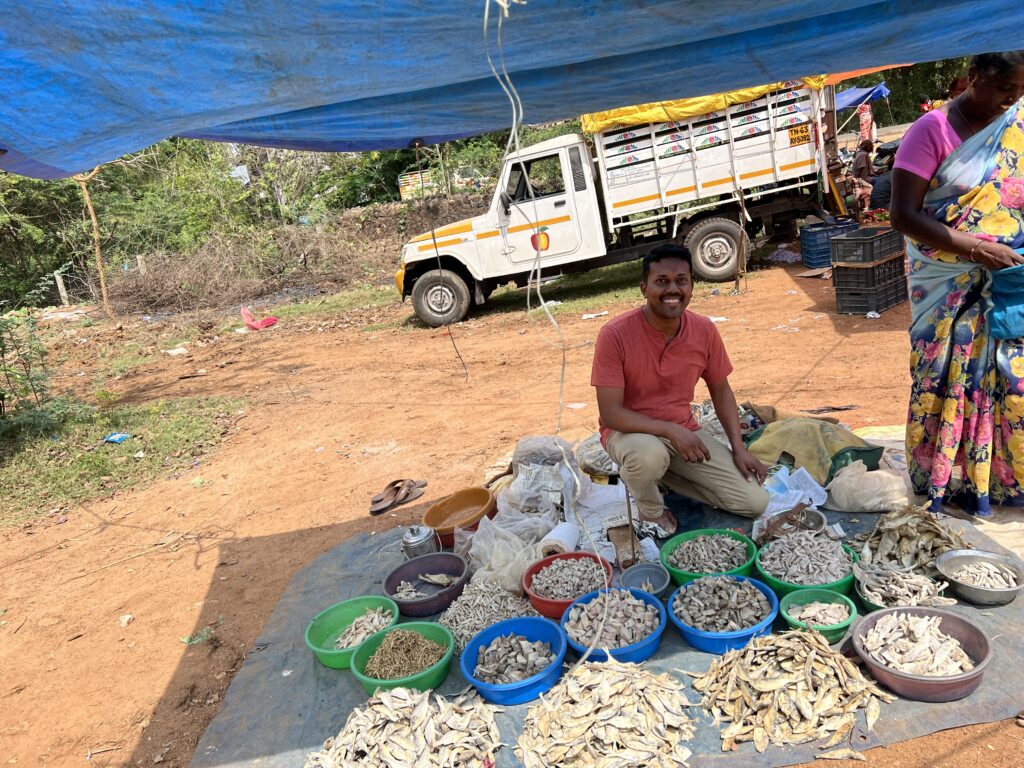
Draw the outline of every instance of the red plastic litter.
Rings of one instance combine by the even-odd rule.
[[[240,311],[241,316],[246,326],[253,330],[261,330],[273,326],[278,322],[279,318],[272,316],[267,316],[257,321],[253,314],[247,307],[243,306]]]

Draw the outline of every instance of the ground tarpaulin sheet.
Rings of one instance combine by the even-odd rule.
[[[401,562],[400,541],[403,530],[397,529],[383,534],[358,536],[334,548],[295,574],[257,641],[258,653],[250,653],[230,686],[222,708],[205,733],[195,752],[191,767],[246,766],[265,768],[302,767],[307,754],[339,731],[350,711],[368,698],[349,670],[331,670],[320,665],[304,645],[304,628],[318,611],[338,601],[365,594],[381,594],[384,577]],[[966,700],[944,704],[928,704],[901,700],[883,706],[875,733],[854,732],[852,747],[859,749],[905,740],[957,726],[1009,718],[1022,708],[1024,665],[1020,664],[1020,639],[1024,625],[1024,599],[1008,605],[983,609],[959,604],[951,609],[973,619],[991,637],[995,655],[980,688]],[[691,713],[700,719],[694,738],[688,745],[694,754],[690,766],[716,766],[741,757],[745,767],[770,768],[810,761],[818,750],[813,744],[783,749],[773,746],[761,755],[749,744],[741,744],[739,752],[723,754],[718,730],[697,707]],[[667,672],[679,680],[691,702],[700,698],[679,668],[700,673],[708,668],[713,656],[690,649],[670,622],[657,655],[644,666],[658,673]],[[530,704],[506,708],[496,717],[503,742],[509,745],[498,752],[497,767],[520,765],[512,751]],[[677,506],[682,528],[750,526],[750,522],[727,514]],[[875,515],[828,515],[831,522],[841,521],[849,536],[874,525]],[[445,694],[457,693],[467,686],[454,659],[449,676],[438,692]],[[966,530],[967,538],[980,548],[1006,551],[964,522],[949,521]]]

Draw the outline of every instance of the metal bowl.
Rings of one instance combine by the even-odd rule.
[[[1017,561],[1013,558],[992,552],[970,549],[959,549],[948,551],[939,556],[934,562],[935,567],[948,582],[955,593],[968,602],[979,605],[1000,605],[1012,602],[1024,587],[1024,573]],[[977,561],[985,561],[1005,566],[1017,575],[1018,586],[1014,588],[996,589],[974,586],[955,579],[952,575],[963,566]]]
[[[871,613],[859,620],[853,627],[853,647],[876,680],[903,698],[927,702],[946,702],[961,699],[973,693],[981,683],[983,675],[992,658],[992,648],[986,635],[977,625],[950,611],[935,608],[917,607],[885,609]],[[974,669],[958,675],[944,676],[922,676],[896,670],[873,659],[863,646],[863,639],[870,629],[882,618],[893,613],[908,614],[914,616],[940,616],[939,630],[957,640],[975,665]]]

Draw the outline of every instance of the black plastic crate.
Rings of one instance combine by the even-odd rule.
[[[880,261],[866,264],[862,266],[852,266],[834,265],[832,273],[833,284],[836,289],[869,290],[879,286],[887,284],[898,278],[903,278],[905,271],[903,253],[901,252]]]
[[[904,240],[901,234],[890,227],[866,227],[855,231],[845,232],[830,239],[832,262],[853,262],[862,263],[878,261],[904,250]]]
[[[880,313],[907,300],[907,282],[904,276],[900,274],[899,278],[867,290],[836,289],[837,312],[841,314],[866,314],[871,311]]]

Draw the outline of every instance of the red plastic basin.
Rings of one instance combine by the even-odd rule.
[[[608,561],[593,553],[585,552],[575,552],[551,555],[535,562],[524,572],[521,583],[525,593],[536,610],[542,615],[556,620],[560,620],[565,610],[576,598],[564,600],[553,600],[542,597],[533,592],[531,588],[533,578],[536,573],[554,561],[560,559],[575,559],[588,558],[600,562],[606,570],[607,575],[605,587],[610,587],[612,576],[612,566]]]

